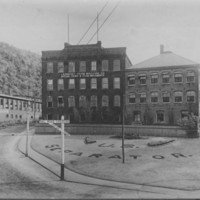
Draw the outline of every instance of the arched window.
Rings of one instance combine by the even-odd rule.
[[[181,103],[182,101],[182,97],[183,95],[181,91],[177,91],[175,92],[174,93],[174,102],[177,103]]]
[[[187,74],[187,82],[194,82],[195,80],[195,75],[194,71],[188,71]]]
[[[196,94],[194,91],[187,91],[187,95],[186,93],[187,98],[187,102],[195,102],[195,98]]]
[[[152,92],[151,95],[151,102],[153,103],[157,103],[158,101],[158,92]]]

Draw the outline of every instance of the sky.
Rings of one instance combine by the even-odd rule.
[[[0,41],[8,43],[18,48],[27,50],[41,54],[41,51],[50,50],[60,50],[64,48],[64,43],[67,42],[69,36],[69,43],[74,45],[78,43],[81,38],[102,8],[107,5],[99,16],[98,24],[99,28],[103,22],[104,24],[99,31],[99,39],[102,43],[102,47],[126,47],[127,54],[133,65],[144,60],[158,55],[160,51],[160,45],[163,44],[166,51],[170,51],[196,62],[200,63],[200,0],[0,0]],[[95,23],[80,44],[87,44],[90,39],[97,29],[97,23]],[[97,42],[97,35],[90,41],[90,45]],[[117,7],[108,19],[104,22],[116,5]],[[68,28],[68,19],[69,21],[69,31]]]

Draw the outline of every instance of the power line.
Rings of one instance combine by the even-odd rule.
[[[80,44],[80,43],[85,36],[88,32],[99,16],[107,5],[109,1],[110,0],[108,0],[101,10],[98,14],[96,18],[95,18],[91,24],[82,37],[77,44],[77,45]]]
[[[112,10],[104,21],[98,29],[93,35],[90,40],[89,40],[87,44],[91,43],[90,42],[94,37],[97,33],[102,27],[105,23],[115,10],[118,6],[120,2],[120,0],[117,4]]]

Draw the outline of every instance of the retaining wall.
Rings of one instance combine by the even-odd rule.
[[[187,137],[186,130],[183,129],[177,126],[156,126],[136,125],[124,125],[124,130],[126,134],[132,133],[137,134],[141,136],[149,136],[168,137]],[[93,135],[97,134],[104,135],[120,135],[122,132],[122,126],[120,125],[107,125],[103,124],[103,125],[80,124],[69,124],[65,125],[65,130],[71,134],[84,135]],[[48,124],[37,124],[35,133],[38,134],[60,134],[60,132],[56,129]],[[60,127],[59,123],[56,125]]]

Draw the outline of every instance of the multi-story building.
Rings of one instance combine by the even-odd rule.
[[[34,98],[30,98],[15,96],[0,94],[0,122],[10,121],[11,122],[23,122],[27,120],[27,112],[29,112],[30,120],[30,121],[39,120],[39,119],[41,116],[41,100],[39,99]],[[29,103],[29,110],[27,110],[27,107]]]
[[[100,41],[96,44],[88,45],[72,45],[65,43],[63,50],[51,51],[42,51],[42,115],[43,119],[60,119],[63,114],[66,119],[70,119],[70,123],[120,123],[122,119],[123,96],[125,92],[125,69],[132,65],[126,54],[126,48],[122,47],[118,48],[103,48]]]
[[[147,125],[159,124],[160,125],[176,125],[178,120],[185,118],[187,118],[189,113],[193,113],[195,115],[199,116],[199,64],[168,51],[164,51],[164,48],[161,44],[160,55],[154,57],[132,66],[131,68],[126,70],[126,121],[130,124],[139,123]]]

